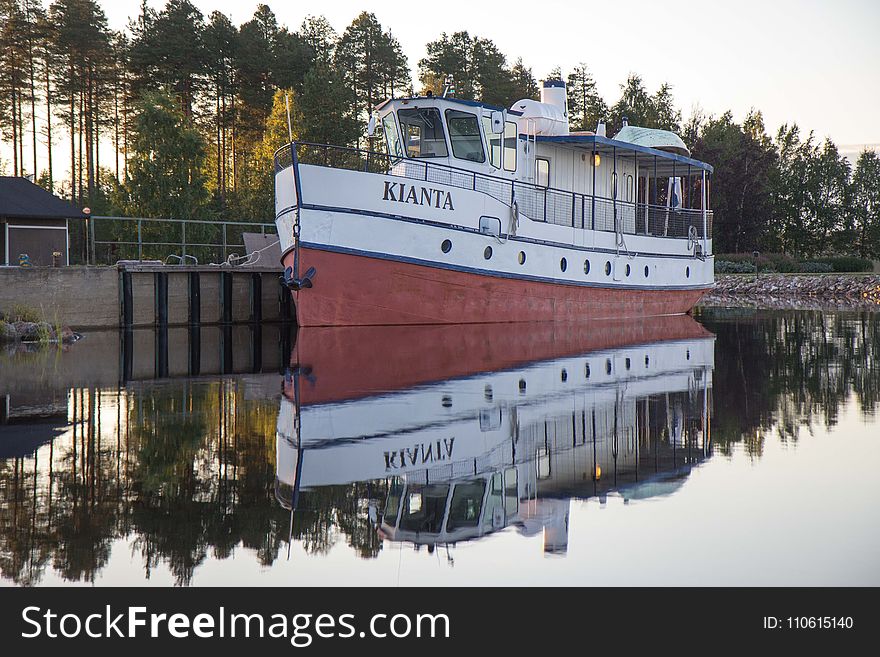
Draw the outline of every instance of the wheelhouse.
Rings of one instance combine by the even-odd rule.
[[[539,134],[538,120],[523,112],[452,98],[427,96],[384,101],[377,109],[379,131],[373,138],[373,148],[385,150],[397,174],[428,179],[432,169],[443,167],[511,181],[510,199],[518,202],[519,210],[529,219],[579,228],[632,234],[695,239],[711,236],[712,213],[709,208],[710,165],[691,158],[681,139],[666,131],[625,128],[615,139],[589,132],[549,135]],[[627,140],[631,135],[666,136],[671,147],[656,147]],[[474,177],[473,188],[479,190],[480,182]]]

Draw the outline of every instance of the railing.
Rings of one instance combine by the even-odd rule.
[[[111,265],[121,260],[160,260],[164,262],[186,264],[224,262],[232,255],[246,256],[242,233],[277,234],[275,223],[243,222],[94,216],[87,219],[70,220],[69,225],[71,263]]]
[[[629,202],[539,186],[480,173],[426,160],[395,157],[380,152],[323,144],[296,142],[298,163],[382,174],[477,191],[488,195],[508,205],[516,201],[519,211],[528,218],[535,221],[594,230],[660,237],[703,239],[703,211],[699,209],[673,209],[666,206]],[[290,145],[277,150],[274,161],[276,173],[292,165]],[[706,234],[712,236],[712,211],[706,211]]]

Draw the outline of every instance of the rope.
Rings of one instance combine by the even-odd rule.
[[[243,256],[239,256],[235,254],[230,254],[225,262],[221,263],[216,266],[234,266],[253,265],[257,263],[260,259],[262,252],[271,248],[280,242],[280,239],[279,239],[258,250],[252,252]]]

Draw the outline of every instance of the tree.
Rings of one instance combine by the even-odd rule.
[[[832,246],[849,248],[852,243],[852,231],[847,229],[845,222],[847,215],[847,197],[850,168],[848,161],[840,155],[836,147],[830,139],[826,139],[821,148],[817,148],[812,154],[807,179],[806,229],[810,239],[804,244],[803,253],[807,255],[817,255]]]
[[[24,175],[24,139],[25,123],[24,108],[33,101],[33,89],[28,83],[30,73],[28,40],[32,31],[27,17],[17,0],[3,0],[0,4],[0,130],[11,133],[13,164],[13,175]]]
[[[522,58],[518,58],[510,72],[511,78],[511,91],[508,105],[521,99],[538,99],[540,91],[531,69],[524,65]]]
[[[298,106],[301,117],[300,138],[307,142],[346,145],[355,144],[363,132],[362,125],[355,113],[355,96],[353,90],[348,87],[341,73],[334,70],[326,63],[320,62],[306,74],[302,93],[299,97]]]
[[[771,142],[764,132],[763,120],[760,113],[752,111],[742,126],[735,123],[729,111],[719,118],[707,120],[694,147],[694,157],[712,163],[716,170],[712,187],[712,206],[714,210],[713,236],[716,252],[739,252],[764,249],[771,210],[769,190],[770,172],[775,164],[775,155]]]
[[[205,54],[203,40],[204,18],[200,11],[188,0],[168,0],[164,9],[155,16],[150,15],[143,28],[136,33],[131,46],[131,64],[135,81],[134,90],[136,94],[165,87],[174,92],[178,99],[182,111],[188,119],[192,119],[195,101],[203,80],[205,69]]]
[[[567,81],[567,87],[570,125],[572,130],[595,130],[599,121],[605,119],[608,114],[608,108],[598,91],[595,81],[590,73],[586,64],[580,63],[569,75]]]
[[[239,32],[236,75],[238,86],[238,123],[240,127],[241,143],[241,150],[249,150],[259,140],[261,127],[265,122],[271,108],[274,88],[272,74],[276,67],[274,59],[275,44],[278,31],[277,20],[266,5],[260,5],[251,20],[241,26]]]
[[[335,54],[335,66],[355,94],[357,114],[363,121],[376,104],[388,97],[393,97],[396,92],[406,90],[410,85],[407,61],[398,42],[388,31],[384,31],[374,14],[363,12],[348,26],[336,45]]]
[[[443,32],[438,40],[427,44],[427,56],[419,61],[420,79],[424,88],[437,95],[442,94],[445,81],[450,75],[453,79],[456,97],[498,105],[506,107],[523,96],[517,96],[523,89],[515,86],[513,74],[506,66],[506,59],[491,40],[475,36],[471,37],[466,31],[454,33],[451,37]],[[519,70],[520,78],[526,70]]]
[[[852,223],[855,234],[855,243],[860,256],[867,257],[880,258],[880,156],[874,151],[866,149],[862,152],[857,160],[851,183],[851,206]]]
[[[675,108],[670,85],[664,83],[654,95],[650,95],[645,87],[641,77],[635,74],[630,74],[625,84],[621,85],[622,93],[620,98],[610,110],[609,134],[616,134],[623,126],[623,119],[627,118],[629,124],[644,127],[662,129],[678,132],[680,128],[681,112]]]
[[[184,219],[198,219],[207,200],[208,194],[203,170],[207,146],[202,136],[183,115],[176,100],[167,93],[149,92],[142,97],[134,123],[129,174],[125,186],[127,201],[125,209],[133,216]]]
[[[274,93],[272,107],[263,127],[261,139],[256,145],[242,173],[238,199],[238,210],[241,215],[252,220],[267,221],[274,216],[274,154],[277,149],[289,143],[290,139],[288,131],[286,98],[290,98],[292,127],[294,141],[302,138],[300,131],[304,122],[294,90],[278,90]]]
[[[215,10],[211,15],[203,34],[206,62],[206,71],[212,87],[213,104],[213,130],[214,144],[213,155],[215,171],[215,194],[222,210],[225,205],[228,182],[231,178],[229,163],[232,146],[231,132],[233,125],[233,112],[235,88],[235,67],[237,50],[238,30],[225,15]]]
[[[102,121],[102,105],[106,102],[107,86],[107,70],[110,60],[110,32],[105,14],[94,0],[56,0],[49,8],[49,22],[53,27],[52,55],[56,63],[56,97],[59,102],[56,106],[62,119],[68,126],[71,159],[70,174],[70,197],[73,202],[84,204],[93,198],[99,165],[100,126]]]
[[[315,61],[329,66],[333,62],[336,45],[339,37],[327,19],[323,16],[307,16],[300,27],[299,34],[311,50]]]

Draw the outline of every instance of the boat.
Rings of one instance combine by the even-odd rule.
[[[299,326],[342,326],[481,323],[627,318],[687,313],[714,284],[709,187],[712,166],[691,158],[685,143],[672,132],[626,125],[612,139],[601,122],[595,132],[569,132],[565,82],[558,80],[544,80],[540,101],[524,99],[505,109],[444,94],[388,99],[375,108],[367,129],[368,149],[292,141],[275,153],[275,211],[286,284],[293,296]]]
[[[524,325],[524,331],[499,331],[495,324],[382,327],[301,328],[284,381],[276,432],[276,500],[294,516],[304,493],[365,482],[361,490],[383,491],[361,505],[381,540],[433,548],[476,540],[511,526],[526,537],[544,532],[544,549],[549,555],[566,553],[570,499],[621,497],[627,503],[674,494],[711,452],[710,399],[714,361],[714,336],[687,315],[654,318],[643,323],[618,320],[567,326],[545,321]]]

